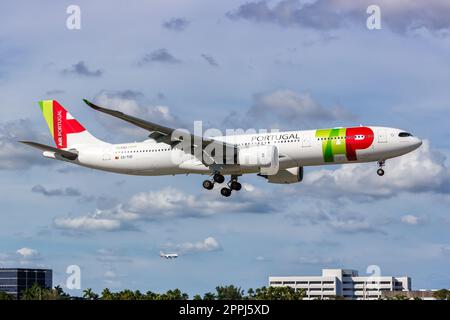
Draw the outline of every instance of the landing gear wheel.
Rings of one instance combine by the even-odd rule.
[[[237,191],[241,190],[242,186],[241,183],[240,183],[237,181],[231,181],[230,186],[231,189]]]
[[[221,192],[222,196],[227,197],[228,197],[232,194],[231,193],[232,190],[226,187],[225,187],[221,189]]]
[[[216,182],[220,184],[224,182],[225,179],[223,175],[216,173],[218,174],[214,174],[213,179]]]
[[[202,184],[204,188],[208,190],[212,190],[214,186],[214,183],[213,182],[209,180],[207,180],[203,181],[203,184]]]
[[[384,171],[384,170],[380,168],[380,169],[377,170],[377,174],[380,176],[383,176],[385,172]]]

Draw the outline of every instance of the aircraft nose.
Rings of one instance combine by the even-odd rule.
[[[414,137],[414,139],[412,143],[412,145],[414,148],[415,149],[419,148],[422,144],[423,143],[422,140],[416,137]]]

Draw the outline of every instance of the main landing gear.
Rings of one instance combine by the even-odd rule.
[[[223,187],[220,191],[221,194],[225,197],[229,197],[231,194],[233,190],[237,191],[241,190],[242,186],[238,181],[238,176],[236,175],[231,175],[231,180],[227,183],[227,187]],[[214,187],[214,183],[222,184],[225,180],[224,176],[219,173],[217,173],[213,175],[213,181],[209,180],[207,180],[203,181],[203,187],[208,190],[212,190]]]
[[[213,180],[216,182],[220,184],[224,182],[225,179],[224,176],[219,173],[216,173],[215,175],[214,173]]]
[[[202,184],[204,188],[208,190],[212,190],[214,188],[214,184],[213,182],[209,180],[207,180],[203,181],[203,184]]]
[[[385,173],[386,172],[382,169],[385,165],[385,161],[383,160],[379,161],[378,160],[379,170],[378,168],[377,173],[379,176],[383,176]]]

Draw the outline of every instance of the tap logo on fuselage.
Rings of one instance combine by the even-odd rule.
[[[368,127],[353,127],[351,128],[345,128],[323,129],[316,130],[316,138],[322,141],[323,158],[325,162],[335,162],[334,155],[344,155],[348,161],[358,161],[356,151],[366,149],[370,147],[374,140],[374,134],[372,129]]]

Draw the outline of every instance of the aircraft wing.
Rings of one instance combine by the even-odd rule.
[[[182,142],[182,140],[172,140],[172,134],[176,129],[171,128],[132,116],[126,114],[120,111],[113,110],[98,106],[87,100],[83,99],[86,104],[93,109],[123,120],[151,132],[149,137],[155,139],[158,143],[161,142],[169,144],[173,147]],[[203,149],[212,144],[214,148],[230,148],[236,150],[235,146],[227,143],[209,138],[201,137],[190,134],[191,146],[190,150],[184,150],[194,155],[194,149],[201,147],[204,154]],[[195,143],[201,141],[201,146],[195,144]],[[206,154],[207,157],[212,155]]]
[[[25,144],[43,151],[53,152],[69,160],[76,160],[78,156],[79,155],[75,152],[68,151],[59,149],[53,147],[38,143],[29,141],[18,141],[21,143]]]

